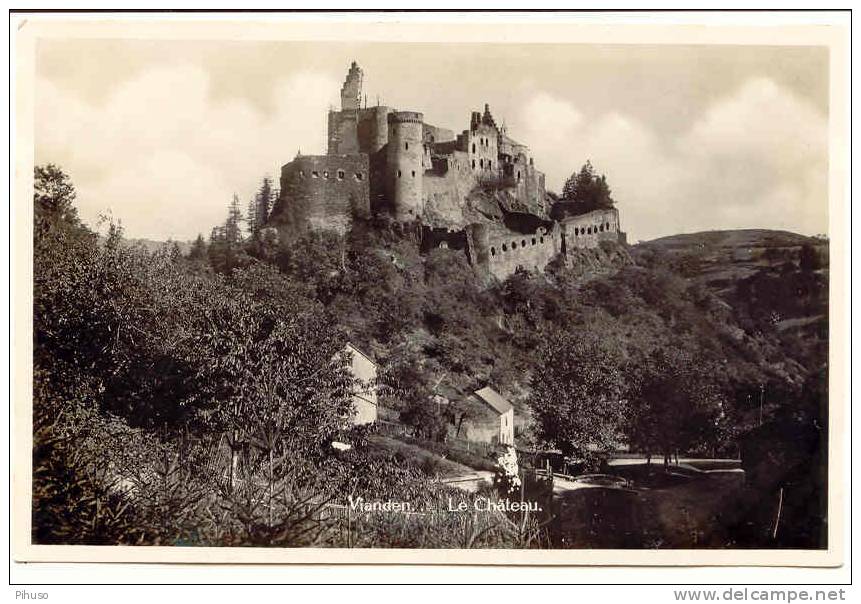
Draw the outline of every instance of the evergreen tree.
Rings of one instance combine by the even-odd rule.
[[[273,199],[272,181],[267,175],[263,180],[260,188],[257,194],[257,206],[255,214],[256,222],[256,226],[255,233],[265,226],[269,218],[271,212]]]
[[[249,237],[255,237],[258,231],[257,212],[258,201],[256,195],[249,200],[246,211],[246,221]]]
[[[211,230],[207,252],[208,258],[211,265],[216,271],[222,271],[226,265],[226,245],[223,226],[216,226]]]
[[[234,194],[228,209],[228,214],[223,226],[213,228],[210,238],[210,243],[208,253],[211,265],[218,272],[228,273],[241,264],[241,259],[244,254],[242,227],[243,217],[240,208],[238,195]]]
[[[192,246],[188,256],[190,260],[201,261],[207,257],[207,247],[202,234],[198,234],[198,235]]]
[[[566,181],[562,193],[562,201],[571,202],[578,204],[578,210],[582,213],[588,212],[598,209],[608,209],[614,207],[615,202],[612,198],[610,189],[605,175],[597,176],[591,163],[588,159],[578,172],[573,173]]]
[[[225,243],[229,251],[233,252],[237,251],[242,241],[242,235],[241,224],[243,220],[242,214],[239,205],[239,199],[238,195],[234,194],[228,209],[228,215],[224,225],[224,235]]]

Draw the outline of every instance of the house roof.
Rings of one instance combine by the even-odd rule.
[[[475,391],[474,395],[491,407],[498,413],[501,415],[510,411],[513,407],[509,402],[493,389],[489,387],[486,387],[479,390]]]
[[[368,355],[363,352],[350,342],[348,341],[344,347],[350,350],[354,353],[358,354],[370,361],[373,365],[377,366],[377,363]]]
[[[456,389],[447,384],[443,383],[435,387],[434,393],[443,397],[450,401],[454,401],[459,399],[464,396]]]

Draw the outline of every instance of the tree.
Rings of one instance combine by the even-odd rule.
[[[436,404],[429,398],[424,400],[416,399],[412,400],[405,409],[400,412],[400,419],[403,423],[412,427],[414,435],[425,439],[441,441],[445,438],[448,422],[445,416],[437,410]]]
[[[189,260],[202,261],[207,258],[207,247],[202,235],[199,233],[189,252]]]
[[[239,198],[235,193],[228,208],[228,215],[224,225],[224,236],[226,244],[231,251],[237,250],[242,240],[242,234],[241,225],[243,218],[239,206]]]
[[[214,227],[211,233],[208,253],[211,265],[216,272],[229,273],[243,263],[244,250],[241,224],[243,219],[239,204],[239,197],[234,194],[228,209],[228,215],[223,225],[219,227]]]
[[[695,356],[679,345],[657,349],[633,365],[630,372],[635,374],[629,393],[629,410],[626,423],[626,436],[632,446],[646,453],[661,452],[666,465],[674,453],[698,450],[711,450],[715,446],[724,415],[725,401],[715,378],[717,372],[703,359]]]
[[[247,206],[246,215],[246,220],[249,236],[253,239],[259,229],[259,226],[257,218],[258,202],[256,195],[250,199]]]
[[[581,168],[579,172],[574,172],[566,181],[563,187],[562,196],[564,200],[573,201],[578,201],[578,195],[582,195],[591,185],[593,181],[593,167],[589,159]]]
[[[272,180],[267,176],[265,176],[257,192],[248,204],[247,213],[247,224],[250,237],[254,240],[256,240],[260,232],[267,224],[273,208],[273,197]]]
[[[615,203],[611,195],[611,191],[604,175],[596,175],[591,162],[587,161],[578,172],[573,173],[566,181],[562,195],[563,201],[578,204],[578,211],[583,213],[599,209],[608,209],[614,207]]]
[[[68,175],[53,163],[42,166],[35,166],[34,171],[34,225],[36,234],[43,233],[48,229],[60,227],[69,230],[90,232],[81,225],[74,203],[76,196],[76,190]]]
[[[182,353],[197,370],[193,397],[186,402],[201,411],[199,418],[204,424],[228,435],[234,454],[247,454],[247,446],[266,451],[268,465],[292,451],[306,459],[318,458],[328,442],[346,427],[351,410],[354,382],[347,369],[348,363],[343,354],[344,338],[333,326],[333,318],[305,296],[305,288],[287,279],[272,267],[253,265],[233,272],[230,288],[200,292],[203,313],[197,313],[188,329],[190,336],[183,340]]]
[[[545,444],[560,450],[566,455],[573,455],[591,462],[599,452],[610,450],[619,445],[624,408],[624,376],[618,363],[619,351],[614,349],[605,341],[585,333],[566,331],[547,341],[539,353],[539,360],[531,380],[532,391],[527,402],[536,421],[538,438]]]
[[[256,196],[257,206],[255,214],[256,224],[256,231],[260,230],[267,224],[272,208],[272,181],[268,176],[264,178]]]

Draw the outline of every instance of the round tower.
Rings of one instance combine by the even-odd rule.
[[[411,221],[421,216],[423,208],[423,135],[423,114],[415,112],[393,112],[388,115],[388,133],[387,166],[390,183],[390,196],[396,220]]]

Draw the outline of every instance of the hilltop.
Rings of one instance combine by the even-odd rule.
[[[821,257],[822,263],[827,265],[827,241],[786,231],[761,229],[708,231],[668,236],[640,243],[635,248],[648,253],[667,253],[680,271],[685,277],[693,277],[719,291],[724,291],[738,281],[751,277],[763,269],[776,268],[788,261],[797,261],[801,247],[806,245],[815,248]]]

